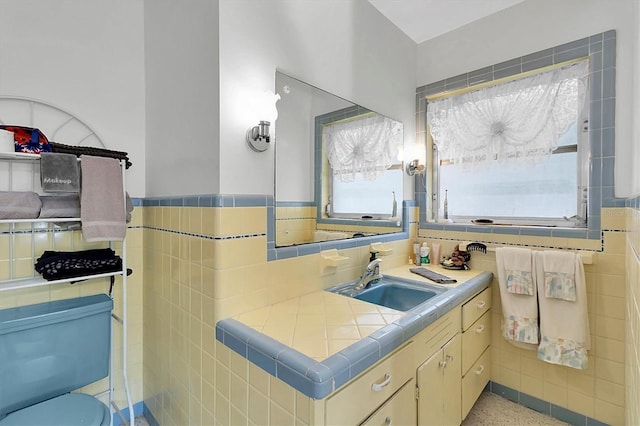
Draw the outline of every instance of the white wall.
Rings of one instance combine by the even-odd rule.
[[[637,0],[527,0],[512,7],[419,45],[417,57],[417,86],[423,85],[585,37],[612,29],[617,30],[616,85],[616,163],[615,169],[616,197],[626,197],[639,193],[640,187],[635,169],[640,159],[640,150],[632,148],[639,143],[640,130],[634,124],[639,114],[637,98],[638,90],[633,91],[634,67],[637,63],[638,50],[637,23]],[[636,179],[629,179],[631,173],[636,174]]]
[[[191,0],[187,2],[172,0],[145,0],[144,14],[145,22],[144,41],[145,45],[147,160],[147,178],[146,193],[147,197],[217,193],[219,189],[219,150],[218,7],[217,0]]]
[[[632,151],[628,162],[631,166],[632,172],[630,186],[630,195],[635,196],[640,196],[640,168],[636,166],[640,163],[640,120],[637,119],[640,115],[640,53],[638,53],[640,50],[640,2],[636,1],[634,4],[635,10],[633,14],[635,25],[635,32],[634,36],[635,44],[634,51],[636,52],[634,64],[632,64],[633,74],[633,87],[632,94],[633,104],[631,109],[631,113],[633,125],[632,132]]]
[[[405,126],[405,142],[413,142],[415,138],[415,44],[366,1],[352,0],[278,0],[266,1],[244,0],[220,0],[220,192],[238,194],[273,194],[274,171],[273,164],[273,149],[263,153],[252,152],[244,140],[246,130],[261,118],[248,113],[253,95],[274,90],[274,73],[277,68],[290,75],[349,100],[404,122]]]
[[[127,152],[134,166],[127,171],[129,193],[135,197],[144,195],[144,173],[145,165],[144,146],[145,136],[144,125],[143,0],[57,0],[0,0],[0,94],[32,98],[57,106],[75,115],[87,124],[101,137],[107,148]]]

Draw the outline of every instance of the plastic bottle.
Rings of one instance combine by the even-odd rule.
[[[391,217],[396,217],[397,215],[397,203],[395,195],[395,191],[392,191],[393,198],[392,207],[392,212]]]
[[[421,264],[425,265],[430,263],[429,255],[430,253],[430,249],[427,244],[426,242],[423,242],[421,247],[420,248],[420,260]]]
[[[444,207],[444,213],[443,217],[444,219],[448,219],[448,198],[447,196],[448,190],[445,190]]]

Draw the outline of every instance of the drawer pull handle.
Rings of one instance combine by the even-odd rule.
[[[479,334],[483,332],[485,328],[484,324],[483,324],[478,327],[477,327],[475,331]]]
[[[446,355],[446,361],[451,362],[453,361],[453,356],[451,355]]]
[[[484,365],[480,365],[478,369],[478,370],[475,371],[476,376],[477,375],[481,375],[484,371],[485,369]]]
[[[377,392],[382,391],[386,386],[390,384],[391,380],[391,375],[387,372],[384,377],[384,380],[380,383],[375,383],[371,385],[371,387],[372,391]]]
[[[485,301],[481,301],[477,303],[477,307],[478,309],[482,309],[486,306],[486,302]]]
[[[385,426],[391,426],[392,424],[392,419],[390,417],[386,417],[385,422]]]
[[[446,368],[447,364],[447,361],[441,361],[440,360],[439,365],[441,368]]]

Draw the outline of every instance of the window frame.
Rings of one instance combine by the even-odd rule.
[[[493,220],[493,224],[503,224],[517,226],[533,226],[587,229],[588,225],[590,172],[591,166],[591,149],[589,141],[589,95],[591,87],[591,78],[587,78],[587,83],[585,103],[577,120],[577,137],[576,144],[559,147],[551,155],[562,154],[568,152],[577,152],[577,160],[576,215],[571,218],[512,217],[494,216],[478,216],[448,215],[448,219],[460,224],[473,224],[472,220],[481,218]],[[442,160],[431,135],[427,114],[427,107],[424,111],[425,127],[429,169],[425,176],[425,185],[428,196],[427,203],[427,222],[443,223],[448,221],[439,215],[445,198],[440,193],[440,169]],[[548,66],[539,68],[505,77],[426,97],[426,104],[430,101],[502,84],[525,77],[558,68],[573,63],[590,59],[586,56]]]
[[[316,205],[316,224],[321,228],[337,225],[340,229],[345,226],[369,227],[375,229],[377,233],[392,233],[401,232],[405,223],[405,212],[403,208],[404,174],[402,174],[402,192],[396,194],[397,208],[398,215],[392,219],[390,215],[373,214],[371,218],[365,217],[370,215],[356,214],[348,215],[342,214],[336,215],[331,209],[330,195],[332,196],[331,187],[332,175],[328,158],[325,149],[322,130],[324,126],[342,120],[349,120],[375,112],[359,106],[344,108],[338,115],[333,113],[315,117],[314,134],[315,145],[314,166],[314,201]],[[391,164],[390,168],[399,168],[404,171],[402,161],[398,159],[398,163]]]

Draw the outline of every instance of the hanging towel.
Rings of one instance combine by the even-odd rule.
[[[590,336],[587,307],[586,285],[584,270],[579,254],[560,251],[544,251],[536,253],[536,279],[540,284],[538,288],[539,297],[540,329],[541,338],[537,354],[538,359],[549,363],[562,365],[585,370],[588,366],[587,351],[590,347]]]
[[[501,329],[503,338],[519,347],[534,350],[539,341],[538,314],[536,284],[533,275],[534,270],[532,253],[531,249],[519,248],[496,248],[496,257],[497,269],[503,316]]]
[[[130,222],[132,218],[132,214],[134,207],[131,199],[127,191],[126,196],[125,204],[126,208],[126,216],[125,220],[127,224],[128,223]]]
[[[41,153],[40,170],[41,185],[44,192],[79,192],[80,188],[80,178],[77,157],[71,154],[51,153]]]
[[[566,252],[553,252],[543,256],[543,275],[544,289],[545,297],[561,299],[569,301],[576,301],[576,271],[575,254]]]
[[[82,186],[80,202],[82,229],[84,239],[89,242],[114,240],[122,242],[126,233],[126,223],[125,200],[120,162],[112,158],[81,155]]]

